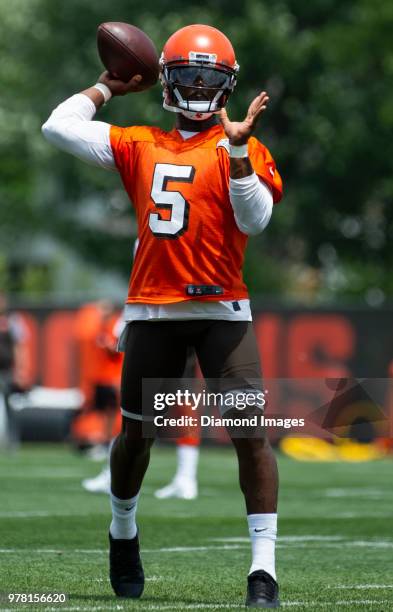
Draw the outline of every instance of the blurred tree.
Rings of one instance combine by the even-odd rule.
[[[191,22],[208,23],[222,29],[233,41],[241,68],[239,83],[229,103],[229,116],[240,117],[257,91],[266,86],[272,101],[257,134],[273,153],[284,179],[285,195],[266,233],[251,240],[245,273],[252,291],[302,297],[302,284],[296,280],[314,270],[314,297],[325,300],[341,296],[393,296],[393,254],[390,246],[393,230],[393,213],[390,204],[393,193],[393,146],[391,136],[393,125],[393,48],[390,40],[393,29],[393,4],[387,0],[347,0],[315,0],[311,3],[283,0],[277,3],[257,0],[229,4],[221,0],[203,5],[190,1],[186,10],[181,0],[157,0],[148,4],[139,0],[116,0],[109,4],[80,0],[12,0],[0,0],[0,18],[2,23],[0,77],[2,92],[0,107],[0,237],[3,250],[15,248],[27,235],[50,234],[70,245],[85,258],[105,267],[120,269],[128,276],[135,225],[130,220],[129,207],[117,175],[92,168],[51,148],[42,138],[39,128],[54,106],[70,95],[95,82],[101,68],[96,52],[95,29],[102,21],[128,21],[147,31],[160,49],[170,33]],[[99,113],[101,119],[120,124],[158,124],[169,129],[174,117],[162,110],[159,84],[147,92],[113,100]]]

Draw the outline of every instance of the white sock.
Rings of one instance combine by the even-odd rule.
[[[137,529],[135,520],[137,505],[139,494],[130,499],[123,500],[118,498],[111,493],[110,497],[112,512],[112,521],[110,527],[110,533],[114,539],[133,539],[137,533]]]
[[[183,444],[177,446],[177,471],[175,476],[175,480],[190,480],[195,481],[197,477],[197,471],[199,455],[199,447],[190,445]]]
[[[275,563],[275,544],[277,533],[277,514],[250,514],[247,517],[252,549],[252,562],[249,574],[257,570],[263,570],[270,574],[276,580]]]

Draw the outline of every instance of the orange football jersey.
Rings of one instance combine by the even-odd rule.
[[[139,243],[131,275],[127,303],[174,303],[190,299],[213,300],[234,300],[247,298],[248,293],[242,277],[242,269],[247,236],[238,229],[229,197],[229,155],[224,145],[225,133],[220,124],[184,140],[176,128],[169,132],[153,127],[111,127],[110,135],[113,154],[124,185],[136,211]],[[278,202],[282,195],[282,183],[270,153],[264,145],[252,137],[249,141],[249,156],[255,172],[272,188],[274,201]],[[189,294],[190,286],[216,287],[218,293],[209,295]]]

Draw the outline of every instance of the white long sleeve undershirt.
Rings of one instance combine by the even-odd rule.
[[[273,198],[272,193],[266,183],[259,179],[255,172],[250,175],[242,178],[229,180],[229,195],[237,226],[244,233],[250,235],[256,235],[263,231],[269,222],[271,217],[273,205]]]
[[[52,113],[42,127],[43,134],[48,141],[58,148],[72,154],[86,162],[110,170],[117,170],[110,142],[110,127],[108,123],[92,120],[96,112],[96,106],[90,98],[83,94],[76,94],[59,105]],[[229,196],[237,225],[242,232],[249,235],[255,235],[261,232],[267,225],[272,214],[273,200],[271,191],[267,185],[254,173],[246,177],[238,179],[229,179]],[[179,131],[185,139],[192,136],[194,132]]]
[[[42,125],[42,133],[49,142],[58,148],[75,156],[88,163],[111,170],[117,170],[110,142],[110,127],[108,123],[92,120],[96,113],[96,107],[94,103],[89,97],[82,94],[76,94],[66,100],[54,109],[47,121]]]

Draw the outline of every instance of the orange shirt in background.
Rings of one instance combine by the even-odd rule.
[[[123,354],[116,351],[118,339],[114,332],[119,318],[117,314],[101,320],[95,338],[95,349],[94,353],[95,363],[95,378],[96,384],[120,387],[120,382]]]

